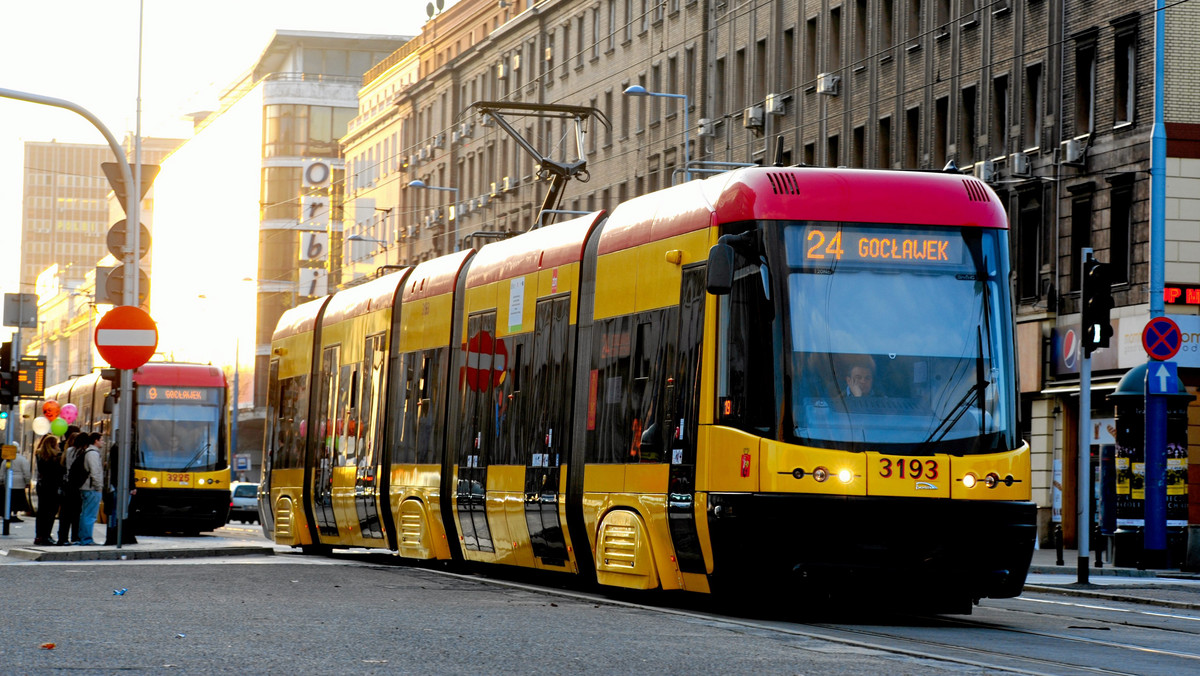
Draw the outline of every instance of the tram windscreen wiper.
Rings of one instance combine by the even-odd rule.
[[[931,432],[927,438],[918,445],[918,450],[923,450],[929,446],[942,440],[970,408],[974,403],[979,402],[981,423],[981,432],[984,424],[984,397],[980,395],[990,383],[985,379],[982,329],[977,327],[977,335],[976,380],[952,408],[949,415],[944,418]]]
[[[197,451],[185,466],[184,466],[182,471],[187,471],[201,456],[206,455],[211,446],[211,441],[206,431],[206,438],[209,438]]]

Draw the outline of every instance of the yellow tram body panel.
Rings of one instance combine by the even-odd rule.
[[[433,464],[397,464],[391,466],[388,504],[395,520],[399,553],[403,556],[416,559],[450,559],[450,554],[440,508],[440,486],[441,466]]]
[[[135,469],[133,487],[156,488],[167,488],[218,489],[228,491],[230,486],[230,470],[226,468],[221,470],[197,472],[189,471],[160,471]]]
[[[401,306],[401,330],[392,338],[397,341],[397,348],[400,353],[404,353],[433,348],[445,347],[450,333],[449,327],[453,313],[453,293],[447,293],[407,302]]]
[[[999,500],[1028,501],[1032,499],[1031,456],[1028,443],[1024,443],[1021,448],[1008,452],[980,455],[957,457],[950,459],[954,482],[951,488],[952,498],[968,500]],[[976,480],[973,486],[968,486],[964,479],[970,473]],[[997,479],[992,487],[988,487],[986,480],[989,475],[994,475]]]

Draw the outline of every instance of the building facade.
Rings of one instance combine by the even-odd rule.
[[[1166,204],[1151,205],[1150,172],[1155,57],[1153,8],[1069,0],[772,0],[767,2],[675,0],[463,0],[430,19],[420,35],[367,74],[343,147],[347,164],[344,284],[391,265],[409,264],[477,243],[472,232],[520,233],[533,227],[546,185],[532,160],[502,131],[468,109],[477,100],[593,106],[611,123],[590,128],[583,145],[590,181],[568,183],[563,209],[598,210],[682,179],[742,163],[940,170],[949,163],[990,183],[1010,211],[1024,435],[1034,450],[1035,496],[1047,545],[1056,503],[1074,505],[1079,385],[1077,352],[1062,345],[1079,322],[1081,251],[1089,247],[1112,271],[1114,341],[1093,355],[1092,417],[1103,431],[1115,413],[1106,396],[1129,369],[1146,361],[1139,337],[1149,317],[1150,225],[1153,210],[1162,209],[1166,233],[1163,265],[1168,286],[1182,289],[1167,313],[1180,323],[1188,346],[1179,358],[1181,378],[1190,389],[1200,385],[1200,287],[1200,255],[1200,134],[1198,48],[1192,38],[1200,15],[1188,2],[1163,11],[1167,37],[1165,115],[1168,151]],[[513,125],[548,156],[574,146],[569,123],[524,116]],[[1191,453],[1191,523],[1200,523],[1200,453]],[[1074,509],[1060,514],[1068,543],[1076,537]],[[632,84],[674,97],[635,97],[622,94]],[[407,187],[414,180],[455,191],[438,192]],[[1096,445],[1114,443],[1102,433]]]

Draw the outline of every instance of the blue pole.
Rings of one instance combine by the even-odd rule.
[[[1154,117],[1151,138],[1150,270],[1149,313],[1152,319],[1164,315],[1165,197],[1166,136],[1163,115],[1164,97],[1165,15],[1165,0],[1156,0],[1155,36]],[[1145,428],[1145,486],[1144,537],[1142,567],[1166,567],[1166,487],[1165,483],[1166,423],[1166,397],[1147,394]],[[1147,371],[1147,380],[1151,377],[1153,361]]]

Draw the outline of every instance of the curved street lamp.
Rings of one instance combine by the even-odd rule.
[[[688,133],[689,135],[688,96],[684,94],[678,94],[648,91],[642,85],[631,85],[622,92],[626,95],[635,96],[647,96],[679,99],[683,99],[683,128],[684,166],[683,171],[686,181],[691,181],[689,146]]]
[[[411,181],[407,184],[409,188],[425,189],[430,190],[451,192],[453,193],[451,206],[455,209],[454,228],[454,235],[455,251],[459,251],[458,228],[457,201],[458,189],[454,187],[436,186],[426,184],[422,179],[416,179]]]

